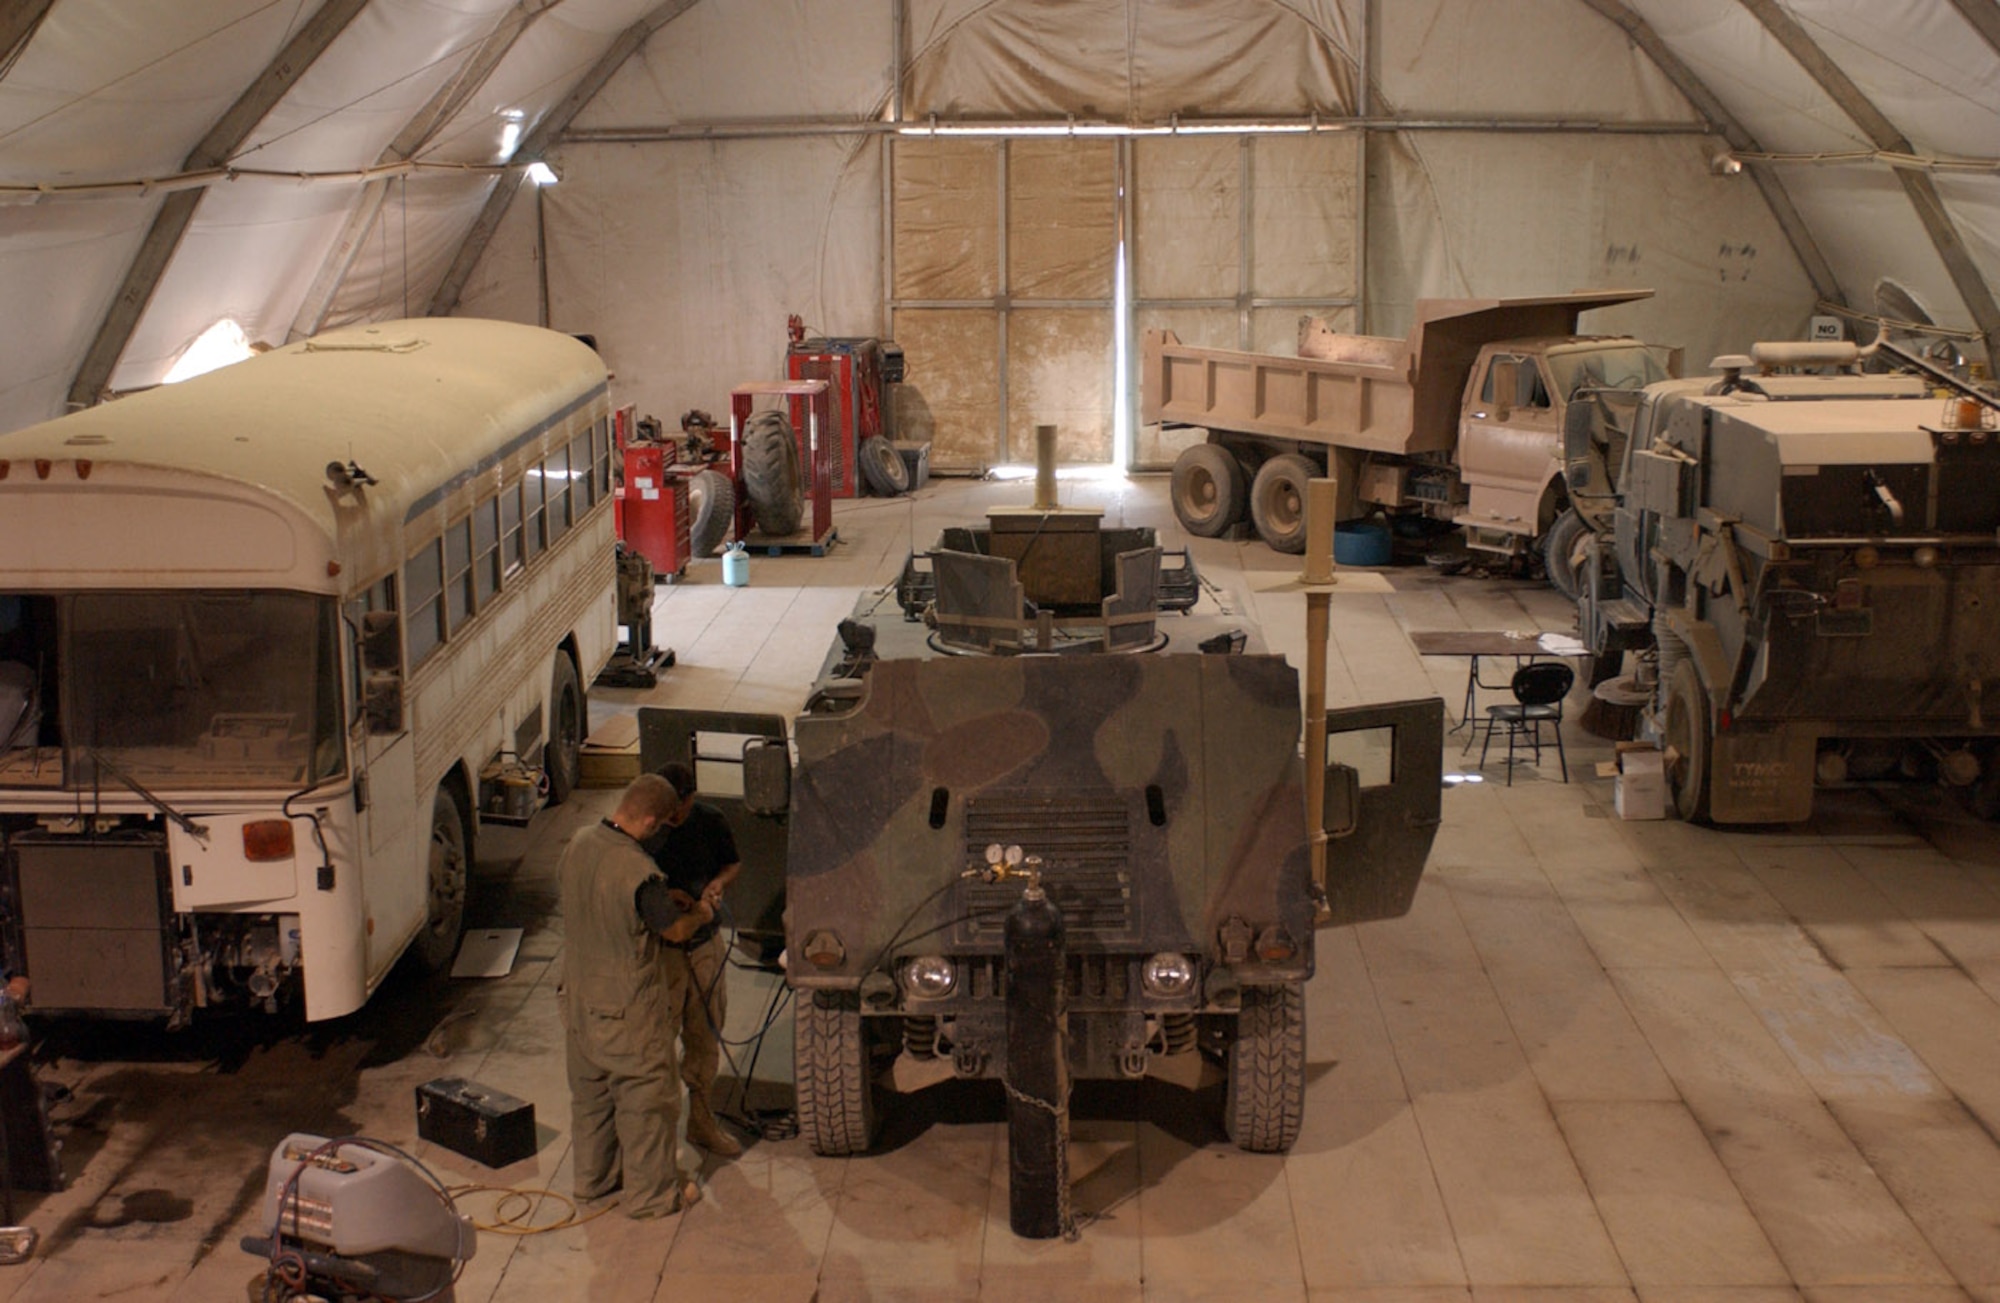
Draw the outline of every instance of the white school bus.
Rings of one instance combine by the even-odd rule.
[[[247,1003],[271,1009],[302,987],[306,1017],[323,1020],[358,1008],[406,950],[434,969],[449,961],[458,943],[481,808],[521,809],[520,788],[536,781],[557,801],[576,783],[588,684],[615,649],[615,573],[606,367],[588,346],[555,332],[493,321],[429,318],[349,328],[0,438],[0,943],[41,1011],[185,1021],[199,1007]]]

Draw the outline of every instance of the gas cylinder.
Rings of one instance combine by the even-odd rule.
[[[746,586],[748,582],[748,557],[744,544],[739,541],[730,544],[722,556],[722,575],[724,584],[731,587],[739,587]]]

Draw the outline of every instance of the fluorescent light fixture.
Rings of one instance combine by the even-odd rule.
[[[559,180],[557,173],[544,161],[538,160],[528,165],[525,176],[537,186],[555,185]]]
[[[1187,135],[1305,134],[1349,130],[1352,124],[1324,124],[1314,121],[1205,120],[1189,122],[1176,119],[1167,123],[1132,125],[1093,121],[1037,122],[942,122],[934,120],[901,124],[897,133],[912,136],[945,136],[1004,138],[1059,137],[1141,137]]]
[[[232,319],[224,318],[205,330],[181,355],[163,379],[162,383],[177,383],[249,358],[255,353],[240,325]]]

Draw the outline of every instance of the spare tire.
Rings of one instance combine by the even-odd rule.
[[[900,453],[883,436],[872,436],[862,441],[858,453],[858,461],[862,475],[871,491],[879,496],[892,497],[908,492],[911,486],[910,469]]]
[[[759,528],[766,536],[781,537],[798,531],[803,517],[800,468],[794,431],[787,415],[778,409],[755,412],[743,427],[743,483]]]
[[[735,512],[735,488],[728,476],[716,470],[706,469],[693,476],[689,482],[690,549],[693,557],[710,558],[731,529]]]

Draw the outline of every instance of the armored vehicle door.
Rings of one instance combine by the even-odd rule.
[[[694,767],[699,799],[721,810],[730,826],[743,867],[726,895],[729,920],[737,930],[738,944],[760,962],[774,965],[783,947],[783,909],[788,830],[790,755],[785,720],[779,715],[643,707],[638,710],[641,771],[651,773],[676,759]]]
[[[1324,821],[1329,833],[1327,886],[1332,926],[1398,917],[1409,911],[1441,817],[1444,703],[1439,697],[1334,710],[1327,712],[1326,768],[1344,767],[1353,772],[1352,783],[1337,773],[1327,784],[1329,799]]]

